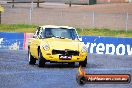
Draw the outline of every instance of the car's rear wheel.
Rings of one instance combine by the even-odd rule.
[[[84,61],[79,62],[79,66],[86,67],[87,63],[87,56]]]
[[[30,50],[28,50],[28,54],[29,64],[31,65],[35,65],[36,61],[36,59],[31,55]]]
[[[39,51],[39,56],[38,60],[39,60],[38,66],[40,67],[44,67],[46,62],[45,57],[44,59],[40,50]]]

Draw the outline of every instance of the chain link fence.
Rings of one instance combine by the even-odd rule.
[[[18,8],[6,8],[4,12],[2,14],[2,24],[28,24],[45,25],[66,25],[75,27],[86,28],[105,28],[117,30],[125,30],[127,31],[132,29],[132,14],[128,13],[112,13],[114,14],[108,13],[91,12],[85,11],[75,11],[64,9],[55,9],[48,7],[50,8],[29,8],[25,7],[21,8],[17,7]]]

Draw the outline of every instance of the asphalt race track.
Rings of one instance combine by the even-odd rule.
[[[45,68],[39,68],[36,63],[34,66],[28,65],[28,62],[27,51],[23,50],[19,51],[3,50],[0,50],[0,88],[132,88],[132,82],[131,82],[128,84],[88,84],[81,86],[77,84],[76,79],[76,75],[78,67],[78,65],[77,63],[75,67],[68,67],[67,64],[51,64],[47,63]],[[132,56],[119,56],[103,55],[89,54],[88,59],[88,64],[86,68],[84,69],[86,70],[88,74],[128,74],[132,75]]]

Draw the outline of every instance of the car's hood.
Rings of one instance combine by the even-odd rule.
[[[79,50],[79,46],[83,44],[81,42],[77,40],[65,39],[53,38],[49,38],[51,39],[46,39],[46,41],[49,45],[51,49],[66,50],[64,49],[75,50]]]

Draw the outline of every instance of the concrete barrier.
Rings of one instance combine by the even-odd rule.
[[[88,53],[107,54],[114,55],[132,55],[132,38],[122,38],[108,37],[92,36],[80,36],[80,38],[85,45],[86,43],[86,45],[88,49]],[[0,49],[11,49],[16,50],[23,49],[27,49],[28,41],[28,39],[32,37],[33,35],[33,33],[12,33],[4,32],[0,32]]]

